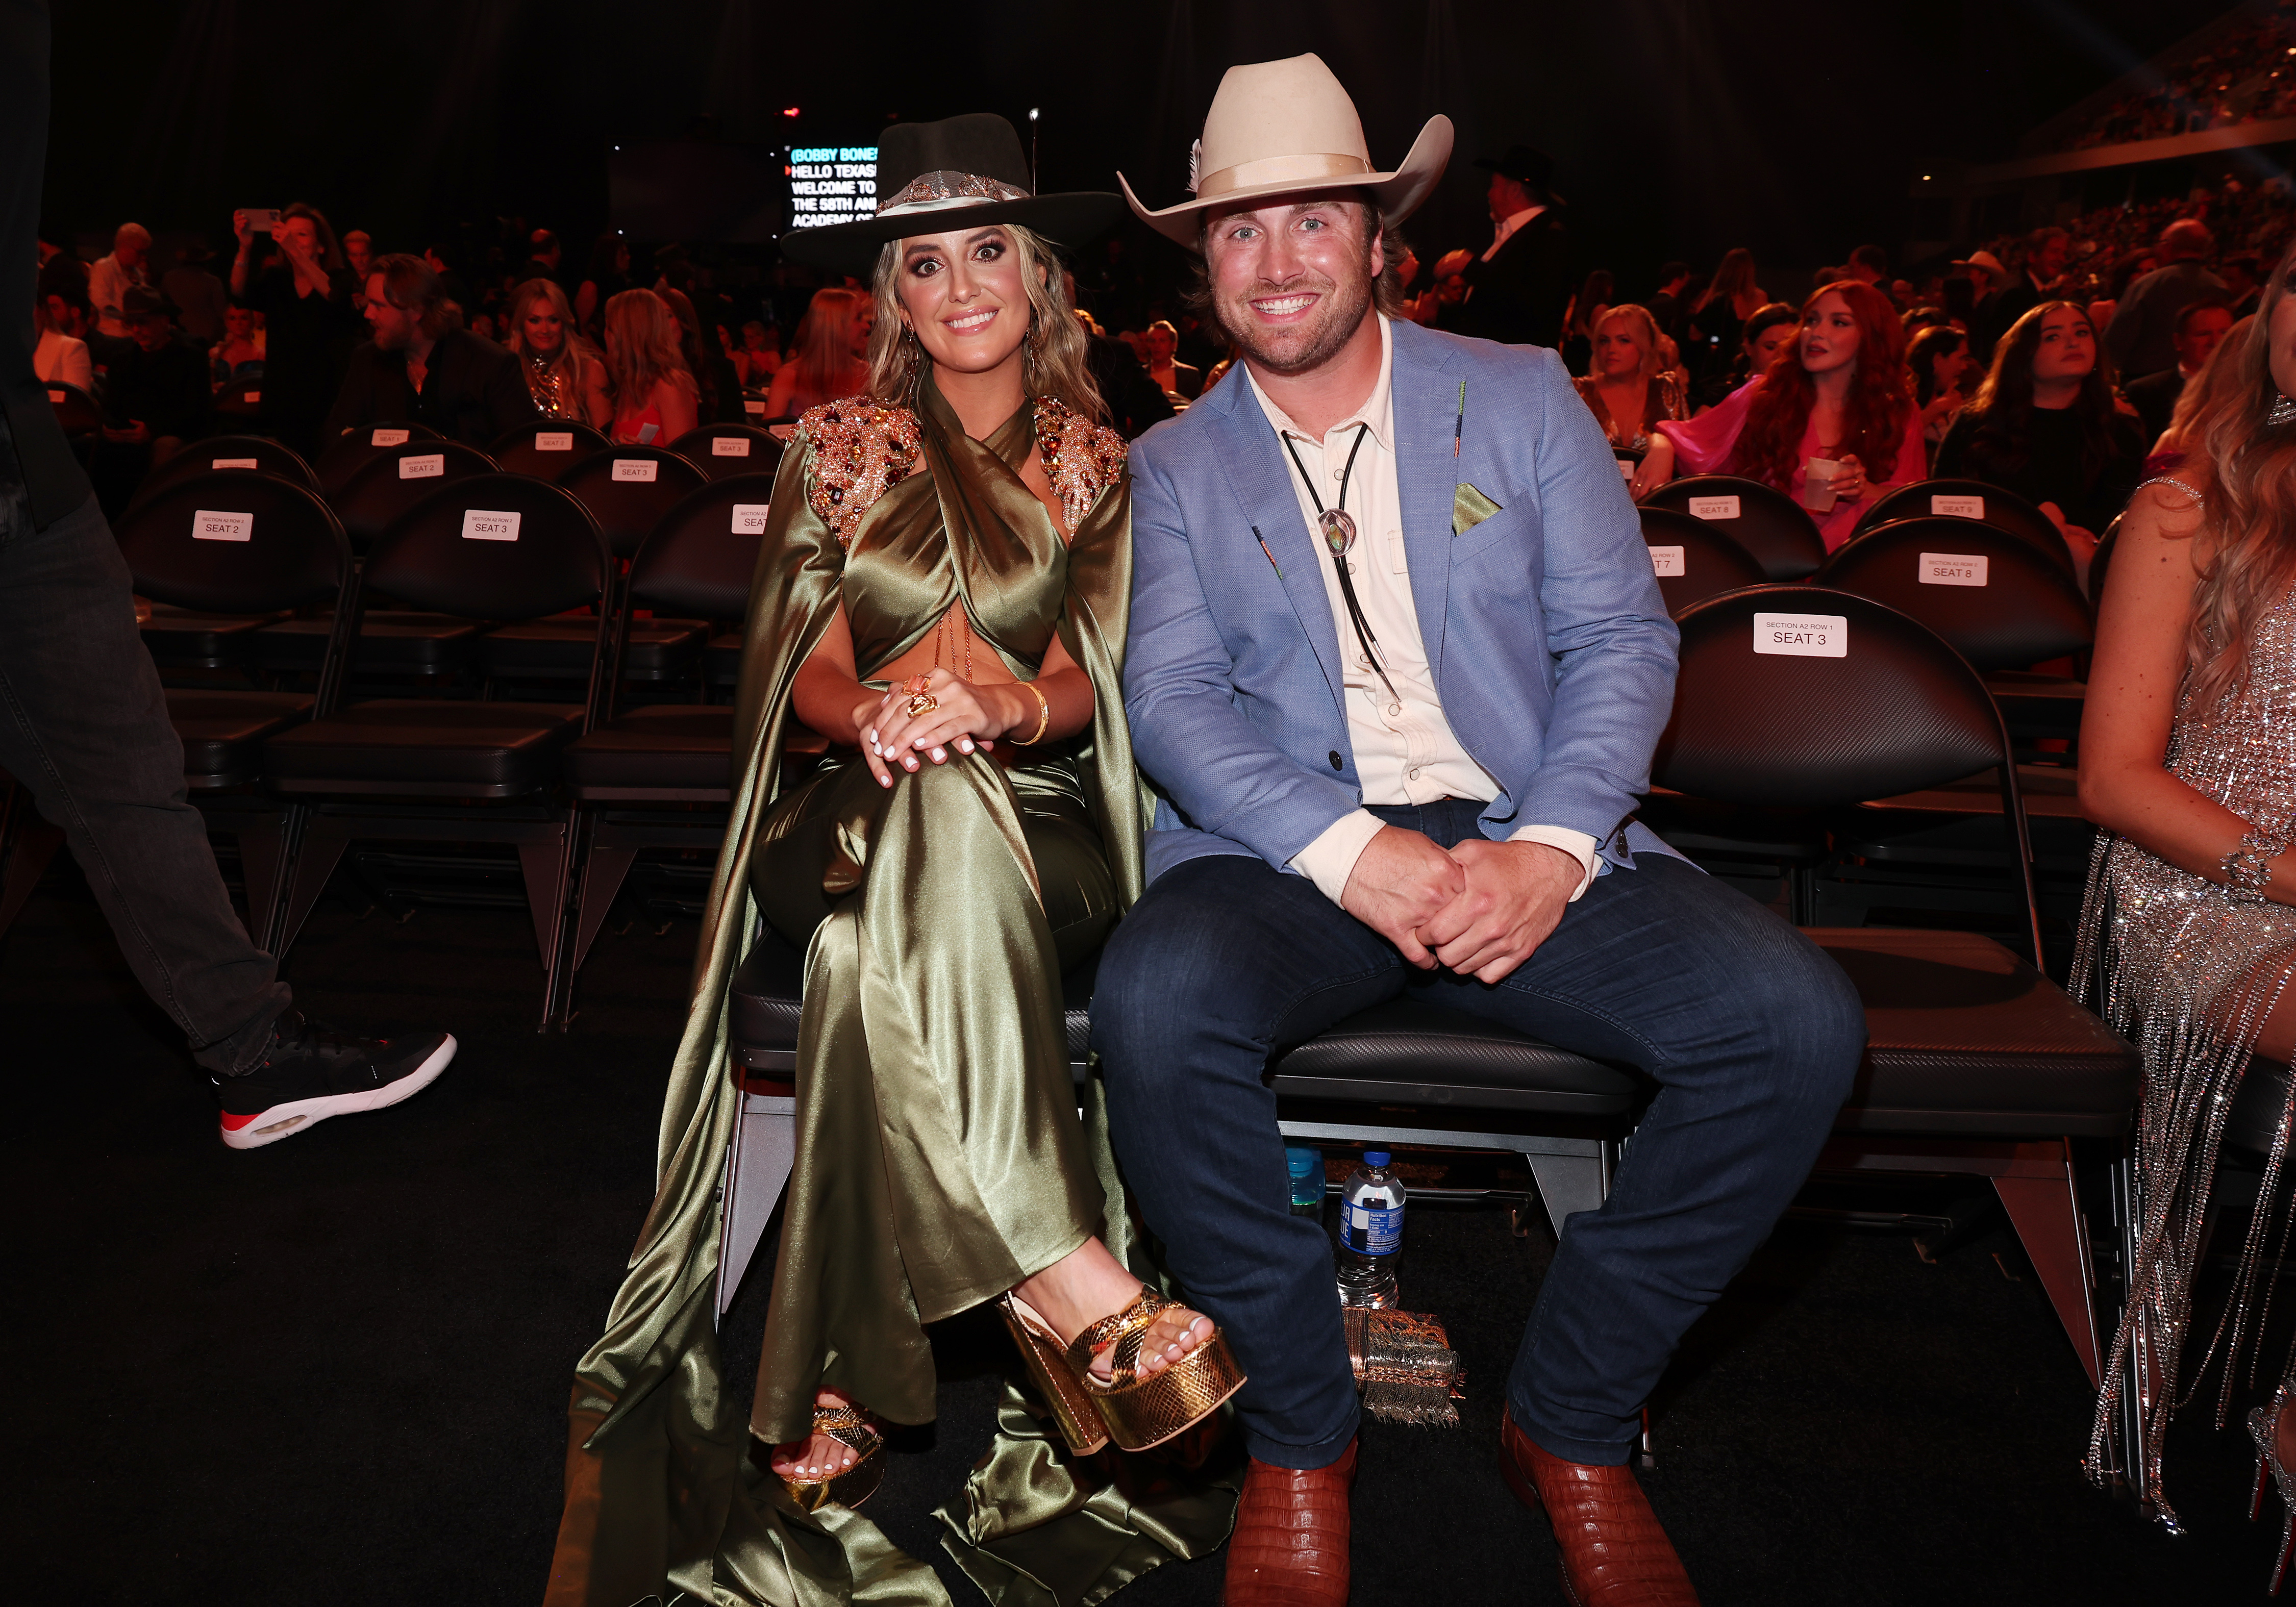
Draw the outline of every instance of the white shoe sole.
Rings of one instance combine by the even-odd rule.
[[[366,1092],[327,1096],[283,1103],[264,1112],[255,1122],[237,1129],[221,1127],[222,1141],[229,1148],[244,1150],[265,1146],[304,1131],[318,1122],[338,1114],[367,1112],[386,1108],[411,1096],[435,1080],[453,1060],[458,1046],[455,1037],[447,1034],[439,1047],[412,1072],[381,1087]]]

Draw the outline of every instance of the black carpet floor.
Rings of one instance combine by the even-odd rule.
[[[352,1028],[444,1023],[463,1045],[448,1075],[408,1103],[242,1154],[217,1143],[212,1097],[161,1015],[136,991],[75,870],[56,867],[0,948],[0,1007],[17,1115],[0,1140],[0,1207],[19,1243],[5,1331],[12,1396],[0,1541],[6,1597],[24,1603],[444,1603],[538,1602],[556,1523],[570,1368],[600,1324],[649,1197],[658,1105],[695,929],[607,936],[592,959],[575,1032],[537,1037],[539,974],[521,914],[427,908],[406,923],[322,906],[289,968],[308,1009]],[[1666,1385],[1648,1488],[1709,1603],[2210,1603],[2260,1600],[2278,1537],[2277,1500],[2250,1525],[2243,1438],[2194,1407],[2170,1441],[2170,1486],[2194,1533],[2174,1540],[2145,1528],[2079,1478],[2090,1398],[2079,1366],[2005,1228],[1926,1265],[1904,1238],[1789,1222],[1689,1341]],[[1357,1603],[1560,1603],[1552,1538],[1499,1485],[1494,1454],[1503,1381],[1551,1248],[1540,1230],[1518,1237],[1500,1208],[1414,1207],[1405,1267],[1406,1305],[1443,1316],[1471,1373],[1461,1431],[1367,1428],[1354,1511]],[[939,1564],[958,1603],[981,1600],[939,1552],[931,1516],[986,1443],[1003,1341],[964,1321],[942,1336],[941,1420],[903,1447],[869,1512],[898,1543]],[[1153,1573],[1119,1598],[1137,1606],[1218,1602],[1221,1557]],[[728,1320],[728,1356],[745,1393],[766,1292],[755,1276]]]

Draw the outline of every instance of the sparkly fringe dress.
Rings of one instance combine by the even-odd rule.
[[[2172,866],[2128,840],[2101,834],[2095,851],[2073,972],[2087,1003],[2140,1048],[2144,1066],[2134,1201],[2139,1242],[2130,1298],[2105,1368],[2087,1467],[2100,1484],[2114,1467],[2125,1468],[2147,1511],[2172,1528],[2177,1521],[2161,1490],[2161,1454],[2188,1331],[2209,1191],[2227,1113],[2262,1029],[2296,967],[2296,908],[2275,903],[2234,903],[2225,887]],[[2266,615],[2251,649],[2249,685],[2204,712],[2182,697],[2164,763],[2171,774],[2269,835],[2284,838],[2296,810],[2296,592]],[[2259,1279],[2279,1212],[2259,1209],[2248,1233],[2230,1303],[2190,1374],[2196,1381],[2220,1348],[2226,1357],[2218,1419],[2229,1412],[2235,1376],[2259,1344],[2270,1289]],[[2259,1200],[2274,1200],[2288,1145],[2290,1121],[2283,1115]],[[2123,1391],[2135,1379],[2139,1445],[2122,1445]]]

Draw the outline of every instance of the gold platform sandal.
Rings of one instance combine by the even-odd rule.
[[[1223,1334],[1218,1332],[1156,1373],[1144,1376],[1138,1370],[1141,1345],[1156,1319],[1168,1309],[1185,1308],[1143,1286],[1139,1297],[1121,1311],[1091,1325],[1064,1347],[1051,1326],[1021,1299],[1009,1292],[999,1302],[1006,1322],[1071,1449],[1088,1455],[1112,1439],[1124,1451],[1142,1451],[1176,1438],[1210,1414],[1246,1382]],[[1111,1375],[1104,1382],[1091,1371],[1098,1352],[1113,1348]]]
[[[854,1509],[877,1490],[885,1472],[884,1439],[875,1419],[866,1412],[851,1405],[833,1406],[816,1403],[812,1415],[812,1432],[828,1437],[858,1453],[857,1461],[831,1478],[808,1479],[779,1474],[792,1502],[803,1512],[813,1513],[832,1504]]]

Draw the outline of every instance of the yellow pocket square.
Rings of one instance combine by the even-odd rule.
[[[1455,537],[1464,535],[1476,525],[1502,510],[1502,506],[1470,483],[1462,480],[1455,490],[1453,529]]]

